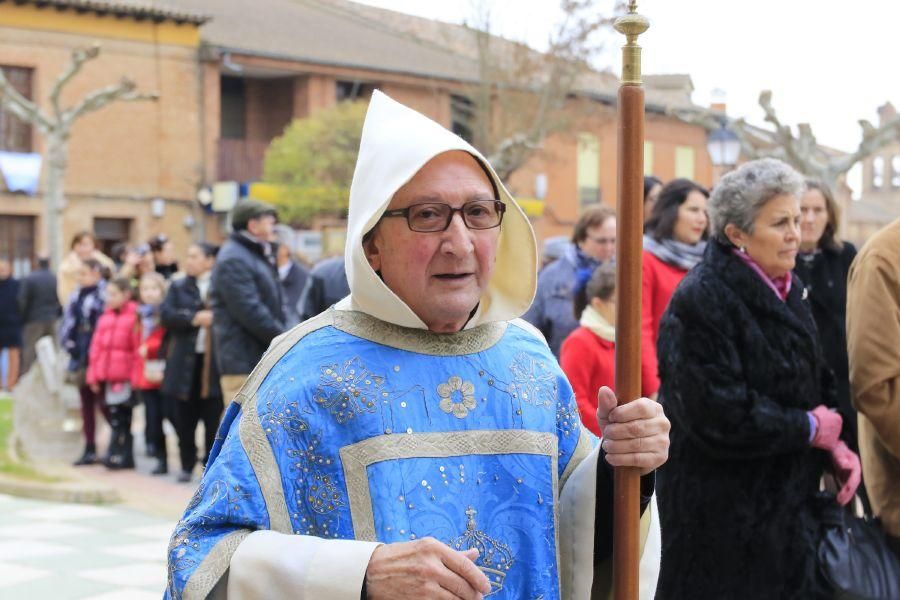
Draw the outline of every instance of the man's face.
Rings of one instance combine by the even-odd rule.
[[[277,222],[276,216],[268,214],[256,218],[248,220],[247,231],[260,240],[267,241],[274,241],[275,226]]]
[[[6,279],[10,277],[11,273],[11,267],[10,262],[4,259],[0,259],[0,279]]]
[[[604,262],[613,258],[616,251],[616,217],[609,217],[600,225],[588,227],[586,231],[586,236],[584,240],[579,243],[579,248],[589,256],[601,262]]]
[[[371,267],[380,273],[384,282],[433,332],[456,332],[464,326],[490,280],[496,256],[500,228],[470,230],[465,224],[460,213],[455,213],[446,231],[425,233],[411,231],[404,217],[381,219],[364,245],[365,253]],[[494,199],[492,186],[487,176],[473,157],[461,150],[441,154],[431,160],[408,182],[395,193],[387,210],[402,209],[422,202],[440,202],[457,209],[469,201]]]

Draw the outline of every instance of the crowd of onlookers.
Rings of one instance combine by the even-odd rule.
[[[734,578],[781,582],[803,597],[817,597],[823,591],[815,570],[820,487],[842,506],[856,497],[882,519],[891,547],[900,554],[900,231],[900,220],[872,238],[860,254],[838,235],[839,207],[827,185],[802,177],[779,160],[754,160],[725,175],[711,191],[691,180],[645,178],[642,292],[642,393],[661,402],[672,422],[670,459],[656,475],[663,534],[663,558],[658,598],[718,597]],[[133,468],[132,410],[144,406],[146,451],[157,458],[156,474],[168,472],[164,420],[170,420],[178,436],[181,481],[189,481],[199,459],[195,438],[200,421],[204,426],[204,451],[208,457],[225,400],[234,398],[274,337],[331,306],[349,293],[342,256],[325,260],[308,271],[280,241],[273,207],[248,199],[232,210],[233,232],[220,248],[201,242],[189,246],[180,265],[171,241],[161,234],[139,247],[121,247],[111,259],[100,253],[90,232],[76,235],[55,276],[44,259],[22,282],[11,278],[9,261],[0,259],[0,347],[7,350],[7,386],[35,363],[35,341],[53,334],[69,355],[67,377],[79,390],[86,446],[76,465],[100,461],[95,435],[97,410],[109,421],[112,433],[103,462],[111,468]],[[547,240],[534,303],[523,317],[541,330],[571,383],[584,425],[598,436],[597,389],[615,384],[616,301],[616,272],[616,214],[606,206],[584,209],[569,239]],[[695,532],[707,532],[698,545]]]
[[[233,398],[273,338],[301,321],[316,315],[348,293],[342,258],[327,259],[309,270],[276,228],[275,209],[250,199],[237,205],[231,215],[233,232],[220,248],[205,242],[193,243],[180,254],[166,235],[157,235],[141,246],[115,245],[109,257],[101,252],[91,232],[78,232],[55,274],[46,258],[39,258],[37,268],[20,280],[12,277],[10,262],[0,256],[0,347],[4,352],[4,388],[12,388],[20,375],[35,366],[37,340],[48,335],[67,353],[66,381],[78,388],[85,446],[75,466],[101,462],[111,469],[134,468],[133,411],[142,405],[144,413],[144,446],[148,456],[157,459],[153,474],[166,474],[169,469],[164,422],[169,421],[178,438],[179,481],[190,481],[197,463],[204,464],[213,443],[225,400]],[[98,451],[97,412],[110,424],[111,434],[102,456]],[[204,456],[199,456],[196,441],[199,423],[203,424]]]
[[[856,248],[838,236],[839,208],[830,190],[820,182],[805,179],[781,161],[766,159],[746,164],[722,178],[712,191],[690,180],[645,178],[641,341],[642,393],[661,401],[672,422],[670,460],[657,472],[657,491],[662,525],[663,555],[657,598],[726,597],[735,580],[748,581],[748,597],[768,597],[774,588],[806,598],[826,596],[817,555],[825,504],[848,505],[854,498],[882,520],[889,544],[900,558],[900,340],[900,220],[872,240],[855,263]],[[572,385],[583,423],[598,436],[597,389],[615,384],[616,216],[609,208],[600,206],[584,210],[569,242],[548,239],[535,301],[524,317],[542,331]]]

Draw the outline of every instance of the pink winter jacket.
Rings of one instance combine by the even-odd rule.
[[[133,301],[129,301],[118,310],[107,309],[99,318],[90,346],[88,367],[85,380],[88,385],[107,382],[112,383],[131,381],[134,368],[134,362],[137,358],[137,306]]]

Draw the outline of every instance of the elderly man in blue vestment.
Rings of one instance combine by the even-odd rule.
[[[573,391],[539,332],[519,318],[534,296],[537,266],[536,244],[528,220],[485,159],[469,144],[423,116],[376,91],[370,103],[350,195],[346,264],[351,294],[329,310],[276,338],[225,414],[201,484],[172,537],[168,553],[168,598],[371,599],[438,598],[587,599],[603,585],[603,565],[611,556],[612,466],[638,466],[642,471],[641,597],[653,598],[659,559],[659,534],[653,498],[653,470],[667,458],[669,424],[660,405],[644,397],[619,407],[610,389],[600,390],[598,415],[604,436],[601,444],[581,426]]]

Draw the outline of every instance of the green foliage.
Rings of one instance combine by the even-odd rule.
[[[34,481],[47,482],[59,481],[58,478],[46,475],[37,471],[28,464],[13,460],[8,451],[13,425],[13,402],[10,396],[0,396],[0,475],[5,475]]]
[[[279,186],[279,194],[270,200],[278,207],[280,220],[295,224],[307,224],[313,217],[325,214],[341,214],[347,211],[349,190],[360,142],[362,126],[367,106],[364,102],[344,102],[307,118],[294,120],[286,129],[283,135],[273,140],[265,155],[263,181]]]

